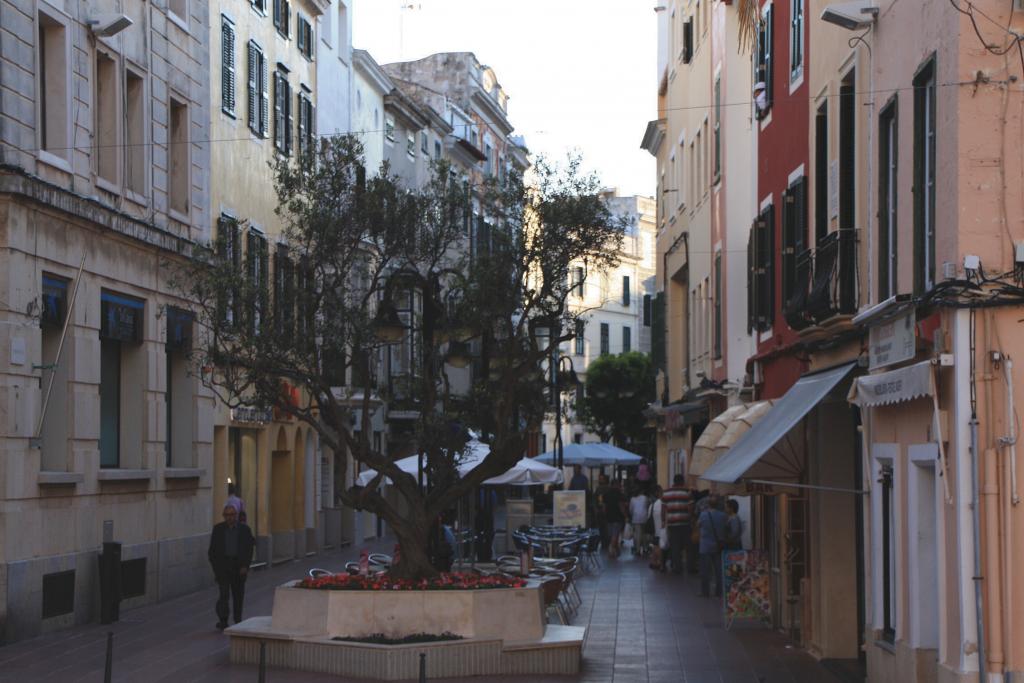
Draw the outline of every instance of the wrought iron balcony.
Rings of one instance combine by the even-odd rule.
[[[813,250],[808,249],[800,253],[796,258],[794,277],[792,288],[789,298],[784,302],[784,316],[790,328],[794,330],[801,330],[811,325],[815,322],[809,317],[807,307],[811,287],[813,272]]]
[[[852,229],[841,229],[830,233],[820,241],[814,254],[813,277],[807,299],[807,313],[817,324],[837,315],[853,315],[857,309],[857,291],[856,232]]]

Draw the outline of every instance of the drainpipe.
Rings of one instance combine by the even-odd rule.
[[[986,578],[985,585],[989,605],[993,607],[989,615],[990,633],[990,644],[986,653],[990,671],[997,674],[1002,672],[1004,662],[1002,628],[1002,611],[995,608],[1004,604],[1002,598],[1002,582],[1000,556],[999,522],[1000,514],[999,507],[1000,495],[997,451],[990,448],[984,452],[984,482],[981,492],[986,522],[985,559]]]
[[[979,674],[979,681],[983,683],[987,680],[985,656],[986,658],[984,627],[981,563],[979,494],[978,422],[976,413],[972,413],[969,424],[970,428],[970,438],[972,501],[973,547],[974,573],[972,579],[974,584]]]
[[[1014,644],[1013,602],[1015,598],[1013,565],[1014,553],[1014,538],[1013,521],[1014,509],[1020,502],[1017,489],[1016,462],[1016,414],[1014,400],[1014,390],[1012,374],[1013,363],[1009,356],[1005,356],[1003,366],[1007,392],[1007,421],[1008,435],[999,441],[1008,447],[1009,467],[1003,466],[1004,479],[1009,476],[1009,485],[1004,484],[1002,500],[1003,506],[1002,543],[1003,555],[1003,638],[1007,652],[1011,652]],[[1008,677],[1012,663],[1004,660],[1004,676]]]

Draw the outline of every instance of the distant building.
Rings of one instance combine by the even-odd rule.
[[[651,350],[651,331],[655,286],[656,258],[655,202],[653,198],[641,196],[620,196],[608,191],[604,198],[613,214],[625,218],[628,227],[616,267],[606,272],[588,272],[582,263],[570,266],[570,285],[576,286],[567,299],[570,310],[580,316],[577,337],[561,346],[561,355],[570,359],[579,380],[585,382],[587,369],[591,362],[604,355],[635,351],[649,354]],[[600,442],[598,435],[588,431],[568,407],[573,403],[568,394],[563,394],[562,444]],[[553,414],[549,414],[544,421],[539,448],[542,453],[556,448],[556,422]]]

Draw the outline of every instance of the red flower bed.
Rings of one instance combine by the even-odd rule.
[[[422,590],[474,590],[508,588],[520,588],[526,585],[525,579],[501,576],[484,576],[468,573],[447,573],[434,578],[413,580],[392,578],[386,574],[368,576],[341,574],[302,579],[296,586],[302,588],[329,590],[403,590],[407,591]]]

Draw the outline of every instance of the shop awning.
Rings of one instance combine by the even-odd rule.
[[[781,398],[777,400],[772,408],[735,442],[732,448],[704,473],[702,478],[711,482],[734,483],[744,476],[795,426],[846,377],[856,363],[849,363],[828,370],[804,376]]]
[[[749,407],[745,404],[729,407],[713,419],[704,430],[694,446],[692,456],[686,470],[687,477],[693,479],[699,478],[716,460],[715,448],[731,423]]]
[[[934,385],[931,361],[924,361],[913,365],[882,373],[859,377],[854,382],[848,396],[849,401],[861,407],[868,407],[894,404],[934,395]]]

